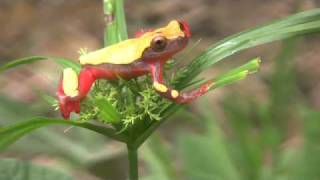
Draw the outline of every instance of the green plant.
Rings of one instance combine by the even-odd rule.
[[[39,118],[35,118],[6,126],[0,128],[0,149],[3,149],[24,135],[35,129],[49,125],[57,124],[77,126],[91,130],[124,143],[127,145],[130,165],[130,180],[138,179],[137,150],[159,126],[163,123],[174,113],[182,107],[167,101],[158,96],[150,86],[151,82],[148,76],[128,81],[119,79],[119,81],[115,83],[100,81],[96,84],[90,96],[82,105],[83,111],[78,118],[68,121],[57,119]],[[224,58],[244,49],[265,43],[318,31],[320,26],[320,10],[316,9],[311,11],[300,13],[276,22],[237,34],[230,37],[215,44],[193,60],[189,65],[181,70],[176,70],[171,79],[166,79],[174,86],[180,90],[185,88],[198,86],[204,79],[196,79],[199,74]],[[104,10],[107,21],[105,32],[105,45],[111,45],[127,38],[127,33],[122,0],[103,0]],[[228,72],[212,79],[215,83],[211,90],[218,88],[245,78],[249,74],[257,71],[260,60],[256,58],[243,65]],[[65,67],[71,67],[76,70],[80,70],[80,66],[72,61],[61,58],[56,58],[40,56],[34,56],[13,61],[0,67],[0,72],[13,68],[19,65],[38,61],[51,59]],[[175,69],[172,65],[174,61],[168,62],[168,70]],[[138,100],[141,105],[135,105]],[[111,125],[112,127],[104,125],[106,124]]]
[[[32,179],[53,180],[57,180],[55,179],[64,180],[72,180],[73,178],[65,173],[59,171],[52,168],[38,166],[26,161],[21,161],[10,159],[2,159],[0,160],[0,164],[1,170],[0,179],[10,179],[21,180]]]
[[[302,38],[294,38],[282,41],[282,50],[275,59],[273,66],[274,71],[266,76],[266,83],[268,98],[264,100],[258,99],[250,94],[246,95],[241,91],[241,97],[236,90],[229,93],[222,101],[222,109],[224,116],[220,118],[219,113],[213,113],[207,101],[200,102],[198,111],[196,115],[189,115],[187,111],[182,111],[176,118],[194,120],[187,123],[192,123],[192,129],[182,131],[171,146],[165,146],[160,143],[158,136],[154,136],[143,150],[145,162],[150,169],[146,179],[175,179],[226,180],[230,179],[239,180],[254,180],[277,179],[281,180],[294,179],[298,180],[305,179],[315,180],[319,178],[319,172],[317,168],[320,162],[319,150],[319,122],[320,114],[308,106],[303,100],[297,85],[298,80],[294,66],[294,60],[298,51],[297,44],[304,43]],[[178,151],[176,161],[171,164],[167,163],[165,159],[171,159],[173,155],[172,151]],[[183,161],[181,169],[177,169],[177,162]],[[191,130],[200,128],[201,131],[194,132]]]

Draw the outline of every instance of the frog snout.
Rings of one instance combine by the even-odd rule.
[[[180,26],[181,31],[183,31],[186,37],[189,38],[191,37],[190,27],[188,23],[186,21],[180,20],[178,21]]]

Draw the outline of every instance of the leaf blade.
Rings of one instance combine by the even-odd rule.
[[[0,67],[0,73],[4,72],[5,71],[16,67],[22,65],[29,64],[40,61],[49,60],[51,59],[52,60],[57,63],[63,67],[70,67],[79,72],[80,70],[80,64],[78,64],[70,60],[64,59],[66,58],[55,57],[37,56],[29,56],[31,57],[26,57],[14,60],[11,61],[1,66]]]
[[[30,162],[12,159],[1,159],[0,162],[0,180],[35,180],[39,179],[44,180],[57,180],[55,179],[64,180],[72,180],[73,178],[69,175],[62,171],[44,166],[36,165]]]
[[[106,24],[104,32],[104,45],[107,46],[117,43],[124,40],[128,38],[127,28],[126,26],[125,15],[123,5],[123,0],[104,0],[103,3],[104,10],[104,14],[106,18]]]
[[[11,144],[32,131],[37,129],[41,127],[44,127],[50,125],[70,125],[88,129],[96,132],[123,142],[125,141],[125,138],[121,135],[116,133],[113,129],[88,123],[81,123],[73,121],[67,120],[56,119],[42,118],[34,118],[29,120],[16,123],[5,126],[0,127],[0,151],[4,149]]]
[[[288,17],[265,25],[241,32],[226,38],[217,43],[213,45],[197,57],[185,68],[183,74],[179,77],[178,75],[176,82],[180,82],[175,85],[180,89],[185,88],[187,84],[204,70],[216,63],[227,57],[245,49],[263,44],[272,42],[278,40],[286,39],[292,37],[308,34],[320,31],[320,9],[317,9],[299,13]]]

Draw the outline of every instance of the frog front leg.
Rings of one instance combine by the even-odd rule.
[[[180,92],[165,85],[163,79],[163,64],[161,63],[150,64],[151,69],[151,73],[153,81],[153,85],[157,93],[166,98],[176,103],[181,104],[185,104],[190,103],[207,92],[212,84],[212,82],[207,82],[202,85],[197,89],[186,92]]]

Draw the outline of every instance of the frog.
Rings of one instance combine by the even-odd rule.
[[[151,75],[152,86],[159,95],[175,103],[182,104],[186,104],[190,103],[207,92],[213,84],[212,82],[206,82],[195,89],[184,92],[181,92],[165,84],[163,76],[164,65],[176,54],[185,49],[191,36],[189,24],[185,21],[181,20],[171,20],[166,26],[156,29],[151,29],[147,31],[137,33],[135,37],[91,52],[83,53],[79,58],[81,69],[79,74],[71,68],[67,68],[63,70],[57,89],[57,97],[59,104],[61,114],[64,119],[69,119],[72,112],[80,114],[80,103],[89,93],[95,81],[102,79],[112,81],[120,78],[126,80],[145,75]]]

